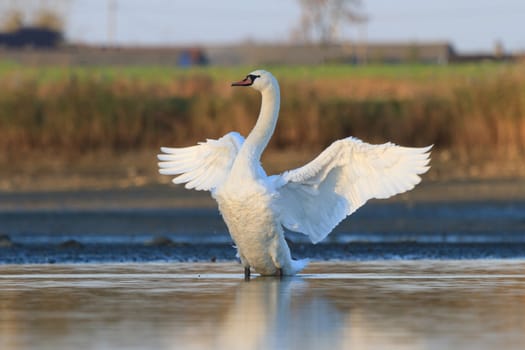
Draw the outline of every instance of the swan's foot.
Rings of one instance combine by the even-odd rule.
[[[277,268],[276,277],[277,275],[280,279],[281,278],[283,277],[283,273],[282,268]]]
[[[245,267],[244,270],[244,278],[247,282],[248,281],[250,280],[251,270],[250,272],[250,267]]]

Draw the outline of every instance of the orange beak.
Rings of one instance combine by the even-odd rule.
[[[253,82],[249,76],[244,79],[240,81],[232,83],[231,86],[249,86],[253,84]]]

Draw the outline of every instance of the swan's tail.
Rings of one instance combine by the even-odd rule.
[[[290,275],[294,275],[298,273],[306,267],[310,261],[309,259],[293,260],[292,258],[290,266],[291,268]]]

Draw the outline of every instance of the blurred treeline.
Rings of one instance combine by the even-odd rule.
[[[478,66],[438,66],[349,67],[344,66],[322,67],[270,67],[281,83],[282,104],[280,121],[269,148],[321,149],[336,139],[352,135],[373,143],[392,142],[413,146],[435,144],[437,149],[468,158],[483,155],[503,158],[522,154],[525,150],[525,67],[519,64],[505,65],[490,64]],[[161,145],[184,146],[209,138],[216,138],[233,129],[246,136],[255,122],[260,103],[259,95],[250,89],[230,87],[230,82],[242,78],[253,68],[204,68],[189,70],[162,67],[98,68],[24,67],[13,64],[4,64],[0,68],[0,148],[4,156],[37,151],[57,155],[72,156],[100,150],[119,152],[157,148]]]

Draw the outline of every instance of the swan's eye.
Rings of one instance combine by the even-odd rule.
[[[249,78],[253,84],[254,80],[255,82],[255,79],[260,77],[260,75],[256,75],[250,74],[245,78]]]

